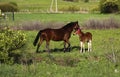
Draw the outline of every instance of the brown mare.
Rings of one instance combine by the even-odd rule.
[[[57,41],[64,41],[64,52],[65,52],[67,48],[70,52],[70,44],[69,39],[71,36],[71,34],[74,29],[78,29],[79,28],[78,21],[75,22],[73,22],[69,23],[63,27],[59,29],[51,29],[49,28],[42,30],[39,31],[34,41],[33,45],[36,46],[36,45],[38,41],[39,40],[39,41],[36,52],[38,52],[40,46],[45,39],[46,42],[46,47],[48,52],[50,52],[49,46],[50,40]],[[68,44],[68,47],[66,47],[66,44]],[[38,39],[40,38],[40,40]]]
[[[89,53],[92,49],[92,34],[89,32],[83,33],[80,28],[76,30],[74,34],[78,34],[79,35],[81,50],[80,48],[80,52],[85,52],[85,42],[89,43],[88,44],[88,51]]]

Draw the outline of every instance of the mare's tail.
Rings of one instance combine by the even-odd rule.
[[[35,47],[37,43],[41,34],[41,31],[39,31],[33,43],[33,44]]]

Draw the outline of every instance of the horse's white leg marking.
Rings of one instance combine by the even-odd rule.
[[[83,42],[80,42],[80,49],[81,47],[80,51],[82,54]]]
[[[89,41],[90,51],[92,51],[92,41],[91,40]]]
[[[90,50],[90,42],[88,42],[88,53]]]
[[[83,43],[83,54],[85,51],[85,43]]]

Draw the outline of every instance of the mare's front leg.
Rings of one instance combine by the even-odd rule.
[[[70,53],[70,45],[69,41],[65,42],[64,43],[64,52],[68,50]],[[68,45],[68,47],[66,47],[66,42]]]
[[[64,40],[64,54],[66,50],[66,42]]]
[[[70,45],[71,47],[69,40],[67,40],[68,47],[67,48],[70,53]]]
[[[69,42],[68,44],[68,50],[70,53],[70,46],[71,46]]]

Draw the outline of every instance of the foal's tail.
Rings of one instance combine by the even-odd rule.
[[[33,43],[33,44],[35,47],[39,39],[40,34],[41,36],[41,31],[39,31]]]

